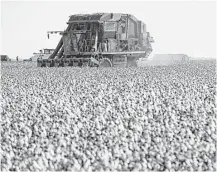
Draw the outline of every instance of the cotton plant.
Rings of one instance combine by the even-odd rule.
[[[1,161],[1,171],[7,171],[11,170],[22,171],[106,171],[208,171],[216,171],[216,126],[215,83],[216,77],[215,72],[215,63],[211,61],[192,61],[187,64],[162,67],[126,68],[108,68],[104,69],[67,67],[63,68],[38,68],[32,63],[2,63],[1,80],[2,93],[0,99],[2,103],[1,114]]]

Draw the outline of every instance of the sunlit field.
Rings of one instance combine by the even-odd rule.
[[[131,171],[148,170],[161,171],[165,170],[186,171],[216,171],[216,106],[215,102],[216,92],[216,60],[202,61],[190,61],[182,65],[158,66],[149,66],[137,68],[75,68],[71,67],[49,68],[38,68],[34,62],[1,62],[1,170],[40,171],[48,170],[53,171],[95,171],[104,170]]]

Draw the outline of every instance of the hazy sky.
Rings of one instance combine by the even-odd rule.
[[[47,39],[47,31],[64,30],[67,25],[68,17],[73,14],[80,13],[109,12],[127,13],[132,14],[147,25],[147,29],[154,38],[153,51],[152,55],[155,53],[183,53],[193,57],[216,57],[216,2],[198,1],[200,2],[188,2],[184,1],[180,2],[161,2],[138,2],[134,1],[130,2],[94,2],[75,2],[49,1],[45,2],[41,1],[30,2],[26,1],[16,1],[14,2],[1,2],[1,54],[6,54],[13,59],[17,56],[21,58],[28,58],[32,56],[34,52],[38,52],[40,49],[47,48],[55,48],[60,38],[60,34],[55,36],[51,35],[50,39]]]

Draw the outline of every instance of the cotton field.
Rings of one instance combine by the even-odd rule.
[[[186,64],[169,66],[149,66],[142,68],[73,68],[69,67],[59,68],[37,68],[34,62],[2,62],[1,68],[1,171],[112,171],[216,171],[216,106],[215,102],[216,92],[216,61],[190,61]]]

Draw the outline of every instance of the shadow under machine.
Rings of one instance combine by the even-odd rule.
[[[146,26],[143,22],[136,19],[133,15],[116,13],[98,13],[94,14],[86,14],[72,15],[69,19],[67,29],[64,31],[52,31],[48,32],[48,36],[53,33],[58,33],[62,35],[62,37],[59,42],[53,53],[49,57],[48,59],[37,59],[37,65],[40,67],[67,66],[89,66],[110,67],[119,66],[126,67],[137,66],[136,61],[140,58],[147,58],[152,51],[151,43],[155,41],[146,30]]]

